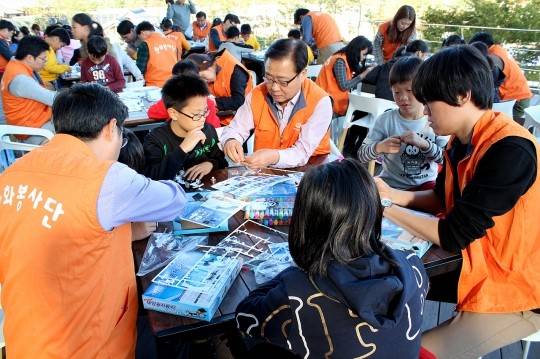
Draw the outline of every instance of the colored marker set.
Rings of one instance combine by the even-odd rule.
[[[251,219],[267,226],[289,225],[294,205],[294,197],[287,196],[285,197],[259,198],[249,203],[245,210],[245,219]]]

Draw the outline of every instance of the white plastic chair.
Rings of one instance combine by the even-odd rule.
[[[540,342],[540,331],[539,331],[521,340],[525,341],[525,345],[522,358],[525,359],[527,359],[528,353],[530,348],[531,342]]]
[[[41,136],[49,140],[55,135],[50,130],[38,128],[8,125],[0,125],[0,172],[14,162],[15,157],[12,151],[16,150],[28,152],[41,146],[27,143],[14,141],[13,135],[18,135]]]
[[[513,108],[516,101],[517,100],[509,100],[507,101],[500,102],[496,103],[493,103],[492,110],[496,112],[501,112],[505,114],[511,118],[513,118]]]
[[[533,134],[540,143],[540,105],[536,105],[538,106],[533,106],[525,109],[525,120],[523,125],[526,129],[530,130],[532,134]]]
[[[344,118],[335,119],[343,122],[342,133],[338,134],[339,138],[338,147],[341,151],[343,148],[344,142],[349,128],[354,125],[364,127],[371,129],[377,117],[388,110],[397,108],[395,102],[380,98],[368,97],[363,96],[353,93],[349,93],[349,105]],[[361,111],[369,114],[353,122],[352,121],[353,115],[355,111]]]
[[[307,77],[311,79],[313,79],[317,78],[321,70],[322,66],[323,65],[309,65],[307,68]]]

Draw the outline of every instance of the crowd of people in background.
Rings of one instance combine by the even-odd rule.
[[[533,95],[522,70],[506,49],[488,32],[479,32],[466,41],[456,34],[445,38],[440,50],[431,55],[428,43],[418,38],[415,8],[405,5],[379,26],[373,39],[361,35],[345,40],[332,14],[300,8],[291,15],[292,30],[263,49],[256,36],[257,24],[244,24],[236,13],[211,20],[190,0],[168,0],[165,18],[158,24],[120,20],[115,29],[125,46],[114,43],[89,13],[74,14],[70,24],[18,27],[6,19],[0,20],[1,112],[7,124],[46,129],[58,134],[41,149],[22,157],[0,177],[0,188],[25,181],[56,193],[73,228],[59,221],[54,230],[20,231],[21,218],[2,205],[0,215],[15,219],[0,230],[0,273],[9,357],[36,357],[42,355],[132,357],[135,349],[136,289],[129,243],[131,239],[140,239],[155,229],[148,222],[173,219],[185,202],[184,192],[172,181],[181,170],[192,181],[235,162],[251,168],[293,168],[307,164],[311,157],[330,154],[334,139],[330,130],[332,123],[348,111],[350,91],[370,85],[375,97],[395,102],[395,108],[380,115],[368,131],[353,141],[347,159],[308,171],[300,185],[291,222],[290,249],[296,264],[250,294],[237,308],[237,325],[246,334],[300,354],[312,351],[317,358],[329,352],[341,357],[358,356],[358,321],[365,324],[378,357],[391,357],[396,345],[405,357],[417,357],[422,348],[442,359],[457,353],[466,357],[478,357],[540,329],[540,227],[529,214],[540,211],[540,182],[537,172],[538,143],[519,123]],[[428,277],[419,258],[386,248],[380,241],[382,213],[412,233],[463,256],[463,267],[449,287],[458,311],[458,317],[420,336],[422,310],[428,291]],[[166,121],[140,139],[123,128],[128,112],[118,95],[132,79],[161,89],[162,99],[148,109],[150,119]],[[13,264],[26,250],[25,238],[39,247],[62,236],[72,241],[69,246],[52,246],[67,257],[43,271],[45,249]],[[265,50],[262,77],[247,67],[246,55]],[[308,303],[321,293],[319,311],[293,311],[292,299]],[[491,109],[494,102],[515,100],[512,119]],[[360,164],[378,160],[383,167],[374,180]],[[63,76],[80,67],[80,83],[70,88]],[[78,187],[87,178],[91,195],[78,205]],[[40,283],[55,282],[51,289],[35,285],[33,266],[39,266]],[[411,214],[405,207],[420,209],[438,216],[428,217]],[[308,76],[308,65],[322,65],[315,79]],[[79,253],[79,245],[98,260],[91,263]],[[46,309],[61,300],[66,313]],[[244,145],[253,135],[253,152],[245,154]],[[21,140],[40,145],[42,139],[31,135]],[[40,308],[30,319],[23,308]],[[103,246],[98,241],[117,240],[119,244]],[[65,266],[80,262],[80,273]],[[37,216],[24,207],[23,213],[33,220]],[[80,275],[91,278],[81,286]],[[325,321],[323,311],[333,319]]]

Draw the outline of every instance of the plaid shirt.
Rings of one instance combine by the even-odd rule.
[[[149,58],[149,50],[148,46],[146,42],[143,42],[138,46],[137,51],[137,57],[136,64],[137,66],[140,70],[143,75],[145,75]]]

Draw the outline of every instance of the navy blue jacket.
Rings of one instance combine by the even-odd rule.
[[[334,261],[329,264],[327,276],[310,278],[307,273],[296,267],[289,268],[255,290],[238,305],[236,318],[239,329],[253,337],[263,338],[272,343],[289,349],[303,358],[322,358],[326,357],[341,358],[367,357],[372,358],[418,358],[420,345],[423,307],[428,288],[428,278],[420,258],[412,253],[388,249],[388,255],[398,263],[394,265],[377,255],[357,259],[346,265]]]

